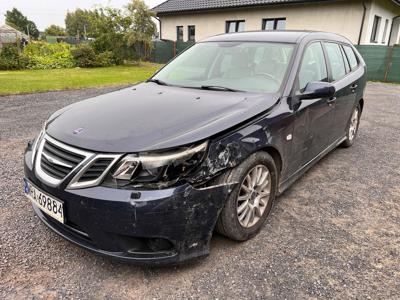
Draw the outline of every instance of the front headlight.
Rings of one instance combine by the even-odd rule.
[[[141,185],[162,183],[164,185],[168,185],[174,183],[192,172],[200,163],[203,159],[207,150],[208,142],[201,143],[203,144],[190,147],[182,148],[175,150],[167,151],[160,153],[142,153],[137,155],[133,154],[126,155],[118,164],[112,175],[113,179],[118,181],[123,181]]]

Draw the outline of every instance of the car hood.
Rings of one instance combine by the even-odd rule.
[[[67,144],[81,148],[101,152],[124,153],[165,149],[189,144],[206,139],[218,133],[234,126],[272,108],[279,98],[279,94],[260,94],[237,92],[213,91],[164,86],[160,86],[154,83],[143,83],[136,86],[116,91],[70,105],[52,115],[47,124],[46,132],[52,137]]]

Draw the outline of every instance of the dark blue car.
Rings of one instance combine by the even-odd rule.
[[[278,31],[237,33],[216,36],[196,44],[172,61],[146,82],[68,106],[52,115],[37,138],[28,145],[25,155],[25,193],[32,202],[35,212],[46,225],[68,240],[94,252],[137,263],[175,263],[207,255],[214,230],[237,241],[245,241],[257,234],[267,219],[276,197],[326,154],[338,146],[350,147],[355,140],[363,107],[366,82],[366,68],[362,57],[346,38],[331,33]]]

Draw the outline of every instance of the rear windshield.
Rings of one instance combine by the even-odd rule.
[[[256,42],[206,42],[197,44],[192,47],[183,53],[162,69],[153,79],[157,79],[171,85],[184,87],[199,88],[206,86],[215,86],[224,87],[237,90],[251,92],[263,92],[272,93],[276,92],[280,89],[289,65],[295,45],[291,44]]]

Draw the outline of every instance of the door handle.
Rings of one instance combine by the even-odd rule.
[[[327,102],[330,106],[336,102],[337,98],[335,97],[333,97],[328,100],[327,101]]]
[[[357,84],[353,84],[351,87],[351,91],[354,93],[358,87],[358,85]]]

